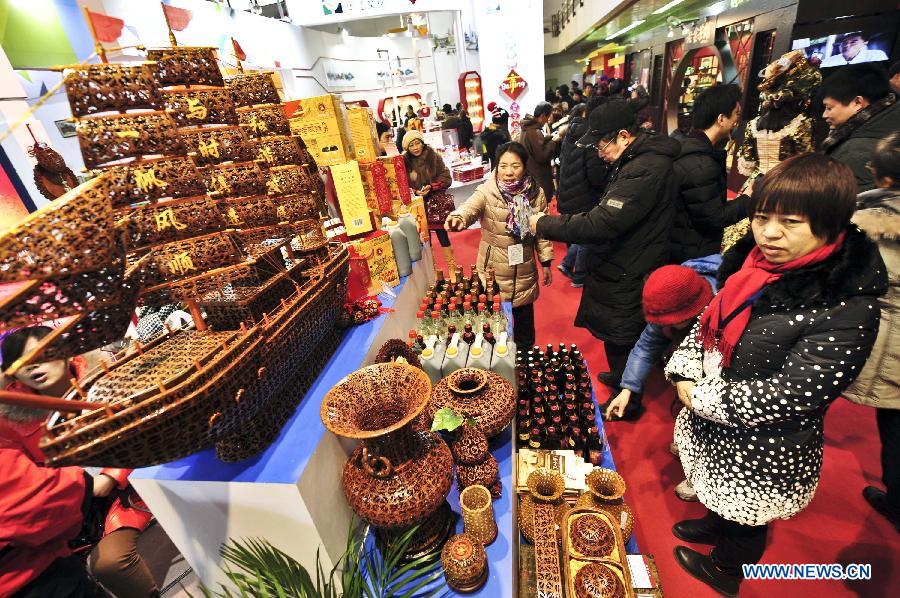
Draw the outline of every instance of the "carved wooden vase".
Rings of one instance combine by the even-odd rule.
[[[337,435],[361,440],[343,468],[342,480],[345,497],[355,513],[372,526],[381,542],[389,544],[412,525],[422,524],[407,553],[409,559],[439,551],[452,529],[452,513],[446,501],[453,479],[453,460],[449,447],[437,434],[411,425],[427,404],[430,393],[430,382],[423,370],[405,364],[383,363],[363,368],[347,377],[326,395],[321,408],[321,417],[326,427]]]

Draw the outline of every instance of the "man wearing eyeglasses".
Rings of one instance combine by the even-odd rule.
[[[667,262],[676,190],[672,162],[680,151],[680,142],[669,137],[648,134],[638,127],[634,113],[626,101],[614,100],[595,108],[589,116],[589,132],[577,141],[578,146],[595,148],[601,158],[611,165],[608,182],[601,198],[591,210],[579,214],[551,215],[538,214],[530,219],[532,231],[542,238],[587,246],[586,282],[575,324],[588,330],[603,342],[610,371],[599,374],[598,379],[607,386],[618,388],[629,352],[645,327],[641,298],[644,280],[650,272]]]
[[[822,68],[852,64],[888,60],[887,55],[881,50],[868,48],[868,35],[862,32],[852,32],[844,35],[840,43],[840,53],[832,55],[822,62]]]

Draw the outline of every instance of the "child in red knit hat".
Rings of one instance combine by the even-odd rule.
[[[675,347],[713,297],[715,285],[714,275],[721,260],[719,254],[687,262],[683,265],[666,265],[652,272],[645,283],[642,295],[642,305],[647,325],[630,353],[620,385],[621,391],[601,408],[606,420],[637,419],[641,410],[641,395],[644,383],[654,364],[658,364],[661,357]]]

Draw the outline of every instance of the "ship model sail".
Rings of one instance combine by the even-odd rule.
[[[300,138],[292,136],[270,72],[251,72],[223,78],[213,48],[174,47],[148,51],[147,62],[82,65],[65,69],[63,76],[85,164],[94,177],[0,236],[0,283],[19,283],[0,303],[0,322],[5,329],[58,319],[61,324],[33,350],[15,363],[7,374],[32,363],[72,356],[122,338],[138,305],[187,304],[195,320],[194,328],[166,330],[150,342],[138,345],[83,378],[65,399],[72,405],[71,414],[52,419],[41,447],[52,464],[140,467],[177,459],[214,444],[221,459],[242,460],[263,449],[274,438],[338,343],[333,321],[342,305],[348,265],[348,252],[326,240],[319,216],[325,207],[316,165]]]

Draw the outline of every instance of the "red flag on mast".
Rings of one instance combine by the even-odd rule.
[[[164,4],[162,6],[168,20],[169,25],[173,31],[182,31],[187,28],[192,18],[192,11]]]
[[[88,11],[93,27],[95,33],[98,41],[107,43],[114,42],[120,37],[125,24],[123,20],[103,14]]]
[[[233,44],[234,54],[238,60],[242,61],[246,61],[246,53],[245,53],[236,39],[232,37],[231,40]]]

